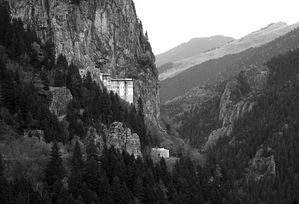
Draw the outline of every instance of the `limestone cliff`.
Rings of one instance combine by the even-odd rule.
[[[276,176],[276,163],[274,157],[274,153],[272,149],[268,147],[269,148],[260,148],[256,153],[254,158],[250,160],[250,165],[248,169],[246,169],[247,171],[247,178],[250,179],[254,180],[258,183],[261,179],[272,178]],[[264,156],[267,155],[269,156]]]
[[[267,67],[263,66],[252,66],[245,69],[236,77],[227,83],[224,92],[221,97],[220,103],[220,107],[219,120],[222,121],[222,125],[226,126],[231,124],[247,112],[251,111],[255,104],[255,99],[253,95],[258,92],[264,88],[267,82],[268,74],[269,72]]]
[[[234,122],[247,113],[252,111],[256,103],[256,97],[260,91],[264,89],[267,83],[269,74],[269,69],[265,66],[250,66],[241,71],[238,75],[231,80],[226,83],[225,89],[221,96],[219,107],[219,120],[223,126],[218,129],[214,130],[209,136],[207,141],[204,146],[203,151],[206,151],[214,145],[215,145],[219,138],[230,136],[232,132]]]
[[[52,99],[50,105],[49,110],[54,114],[61,120],[65,117],[67,113],[67,109],[68,105],[72,99],[73,98],[71,93],[70,90],[65,87],[50,87],[50,92],[52,96]]]
[[[113,146],[117,149],[121,151],[127,151],[130,155],[132,154],[137,158],[138,156],[142,156],[141,149],[141,145],[139,136],[135,133],[131,132],[130,128],[125,128],[122,123],[118,122],[114,122],[110,127],[106,134],[106,144],[108,147]]]
[[[158,127],[159,108],[158,79],[154,56],[147,38],[144,34],[141,21],[137,17],[133,0],[81,0],[79,5],[73,3],[69,0],[8,0],[11,8],[11,13],[13,17],[22,19],[26,26],[33,28],[41,39],[43,43],[49,42],[53,42],[55,47],[56,55],[63,54],[66,56],[69,62],[73,62],[81,68],[89,70],[92,72],[99,69],[104,72],[120,77],[130,77],[135,79],[134,88],[134,100],[136,105],[139,97],[143,100],[146,119],[148,124]]]

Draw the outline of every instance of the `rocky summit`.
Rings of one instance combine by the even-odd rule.
[[[11,10],[12,17],[21,19],[27,27],[33,28],[42,42],[55,45],[56,57],[60,54],[65,55],[69,63],[72,62],[82,69],[86,69],[92,72],[99,70],[120,77],[129,77],[134,79],[134,103],[137,105],[138,98],[142,98],[144,104],[144,110],[147,124],[153,127],[158,127],[159,109],[158,76],[155,64],[155,58],[152,52],[151,47],[146,34],[144,34],[142,23],[137,17],[133,0],[104,0],[74,1],[64,0],[60,1],[44,0],[8,0]]]
[[[66,116],[67,112],[67,107],[70,102],[72,99],[73,98],[71,92],[65,87],[51,87],[50,90],[52,97],[51,103],[49,109],[52,113],[54,113],[57,117],[62,119],[62,118]]]
[[[130,128],[125,128],[122,123],[118,122],[114,122],[110,127],[108,131],[107,130],[106,141],[108,147],[114,146],[117,150],[118,149],[122,151],[124,150],[127,152],[131,155],[132,154],[137,158],[138,156],[142,156],[141,151],[141,146],[139,137],[136,133],[132,133]]]

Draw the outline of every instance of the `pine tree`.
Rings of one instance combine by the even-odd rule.
[[[131,128],[135,131],[137,131],[137,126],[138,128],[137,121],[137,116],[136,118],[137,113],[134,105],[131,105],[129,113],[129,117],[128,121]]]
[[[98,157],[99,153],[98,148],[95,143],[93,139],[92,138],[89,142],[89,143],[86,148],[87,158],[87,160],[91,160],[92,159],[96,161],[97,163],[99,160],[99,155]]]
[[[54,185],[57,181],[61,181],[65,175],[65,171],[62,160],[60,151],[57,143],[56,140],[53,143],[50,158],[50,160],[46,168],[45,173],[45,180],[48,185],[50,187]]]
[[[71,92],[73,96],[77,96],[77,98],[80,94],[81,87],[82,85],[81,76],[80,76],[78,68],[72,63],[71,64],[68,68],[66,80],[66,85],[68,89],[70,89]]]
[[[146,130],[144,116],[143,107],[143,103],[141,98],[139,98],[138,101],[138,108],[137,123],[137,130],[136,130],[138,135],[139,135],[141,142],[142,149],[144,149],[145,146],[149,145],[149,143],[150,139],[148,138],[146,134]]]
[[[99,190],[101,185],[101,176],[99,167],[97,161],[92,157],[89,159],[88,160],[86,166],[86,171],[84,175],[84,181],[91,190],[99,194]]]
[[[57,59],[56,68],[59,70],[63,72],[67,70],[68,66],[68,63],[66,57],[64,55],[60,54]]]
[[[83,86],[88,89],[91,90],[93,86],[93,81],[91,75],[92,74],[88,71],[86,75],[83,80]]]
[[[10,14],[9,3],[5,1],[6,2],[1,2],[0,9],[0,44],[3,45],[7,46],[9,42],[9,38],[6,38],[10,25],[11,17],[10,19]]]
[[[40,77],[43,82],[44,86],[45,84],[44,90],[49,90],[49,87],[50,83],[47,75],[47,71],[43,69],[41,73],[40,72]]]
[[[45,50],[47,54],[45,60],[45,67],[47,70],[51,70],[55,68],[55,47],[54,43],[49,40],[45,43],[44,50]],[[28,29],[27,34],[29,30],[30,32],[30,29]]]
[[[112,122],[112,107],[111,100],[109,100],[109,95],[107,89],[104,89],[102,97],[103,99],[102,98],[103,112],[103,119],[102,119],[107,126],[111,126],[110,125]]]
[[[129,189],[129,190],[133,191],[134,190],[134,186],[136,182],[136,175],[135,166],[132,164],[128,164],[127,166],[126,164],[124,175],[124,179],[126,184]]]
[[[164,185],[163,182],[160,181],[159,183],[156,183],[156,194],[158,203],[165,203],[166,201],[166,190]]]
[[[26,51],[26,46],[24,37],[25,35],[24,25],[21,19],[14,19],[13,22],[13,27],[15,27],[15,31],[17,38],[18,42],[16,46],[17,48],[17,60],[21,61],[22,62],[23,57]]]
[[[15,113],[16,109],[16,103],[15,86],[13,80],[10,74],[6,72],[3,79],[0,83],[1,83],[1,94],[3,105],[10,110],[11,113]]]
[[[148,183],[144,188],[146,193],[144,195],[144,203],[154,203],[152,204],[156,203],[157,199],[157,196],[152,185],[151,187]]]
[[[82,154],[80,145],[78,140],[77,140],[74,148],[72,160],[72,171],[75,172],[79,172],[83,173],[84,163]]]
[[[178,193],[176,191],[173,195],[172,202],[170,203],[179,204],[184,203],[184,195],[182,193]]]
[[[81,194],[82,190],[83,189],[81,189],[83,181],[83,174],[82,176],[81,172],[73,171],[72,172],[68,180],[69,191],[76,200]]]
[[[71,3],[77,5],[79,5],[81,0],[71,0]]]
[[[69,190],[72,194],[74,198],[78,198],[79,194],[80,196],[82,191],[81,187],[83,179],[84,167],[84,163],[80,146],[79,141],[77,140],[73,151],[73,155],[71,163],[72,165],[72,171],[71,175],[69,179]]]
[[[167,172],[167,168],[166,163],[164,158],[163,156],[160,160],[160,164],[159,162],[161,170],[163,175],[165,175]]]
[[[132,199],[133,201],[133,196],[132,194],[127,187],[126,183],[123,183],[121,186],[121,192],[122,198],[121,203],[131,203]]]
[[[54,86],[57,87],[61,87],[66,86],[65,78],[64,73],[63,71],[57,69],[55,72],[54,81]]]
[[[143,182],[141,177],[140,175],[137,179],[134,192],[135,192],[134,194],[138,199],[142,204],[144,200],[144,191]]]
[[[99,189],[99,197],[100,197],[102,202],[100,203],[113,203],[113,193],[112,193],[108,178],[106,172],[104,171],[101,177],[101,185]]]
[[[0,155],[0,203],[7,204],[5,203],[9,203],[9,186],[7,181],[4,175],[4,164],[1,152]]]
[[[124,195],[121,193],[123,193],[122,190],[122,186],[118,177],[114,177],[113,179],[112,186],[111,185],[114,201],[114,203],[120,204],[123,203],[123,199]]]

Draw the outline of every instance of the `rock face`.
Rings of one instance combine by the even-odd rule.
[[[229,125],[215,130],[209,135],[208,140],[205,144],[202,150],[205,152],[207,151],[215,145],[220,138],[230,136],[232,132],[232,125]]]
[[[252,109],[254,105],[254,103],[250,101],[246,98],[241,98],[243,94],[242,91],[242,85],[235,79],[227,83],[226,88],[224,92],[221,97],[220,103],[220,107],[219,120],[222,121],[223,126],[231,125],[233,122],[248,111]]]
[[[28,130],[24,132],[24,137],[32,137],[39,138],[41,140],[45,139],[44,138],[44,132],[43,130],[39,130],[35,129],[37,130]]]
[[[265,66],[251,66],[241,71],[238,76],[227,82],[225,89],[221,97],[219,107],[219,120],[222,124],[222,127],[214,131],[209,135],[208,140],[204,146],[202,151],[206,151],[214,145],[215,145],[218,140],[223,137],[229,137],[232,131],[234,122],[247,113],[251,112],[256,104],[255,97],[262,89],[266,86],[269,72],[268,68]]]
[[[257,182],[261,180],[262,179],[274,177],[276,176],[276,165],[274,157],[274,155],[270,155],[268,154],[272,152],[271,148],[266,149],[268,150],[263,149],[259,149],[256,153],[255,157],[250,161],[250,166],[248,170],[248,178],[251,179],[255,180]],[[268,155],[270,156],[265,156]]]
[[[134,103],[137,104],[138,98],[141,97],[144,104],[144,111],[147,123],[155,126],[159,126],[159,102],[157,70],[154,63],[155,59],[146,35],[144,35],[141,21],[137,17],[133,0],[81,0],[78,5],[69,0],[7,0],[11,8],[11,15],[17,18],[21,18],[26,25],[34,29],[43,42],[53,42],[55,46],[56,56],[60,54],[64,54],[69,62],[73,62],[80,68],[86,69],[93,73],[100,70],[118,77],[129,77],[134,79]]]
[[[50,112],[51,112],[56,115],[59,119],[63,119],[63,118],[67,113],[67,107],[70,102],[72,99],[72,95],[70,91],[70,90],[65,87],[50,87],[50,91],[52,95],[52,100],[49,108]]]
[[[130,128],[125,128],[121,122],[114,122],[110,127],[106,135],[106,143],[107,147],[113,146],[117,149],[121,151],[126,151],[130,154],[133,154],[135,157],[142,156],[141,151],[141,147],[140,140],[139,136],[135,133],[132,134]]]
[[[35,42],[33,42],[31,48],[32,46],[32,49],[35,53],[38,58],[38,61],[42,62],[43,61],[45,57],[41,48],[39,44]]]
[[[267,67],[263,66],[252,66],[245,69],[235,78],[227,83],[225,90],[221,97],[220,106],[219,120],[223,122],[223,126],[231,125],[236,120],[246,113],[251,111],[255,105],[254,98],[252,98],[252,94],[257,92],[263,89],[267,83],[268,75],[269,71]]]

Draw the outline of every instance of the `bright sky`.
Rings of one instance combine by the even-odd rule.
[[[149,37],[154,53],[157,54],[164,52],[174,47],[195,37],[206,37],[214,35],[222,35],[231,36],[235,38],[239,38],[254,31],[266,26],[271,23],[281,21],[290,24],[299,22],[299,0],[134,0],[138,16],[142,20],[145,31],[148,31]]]

